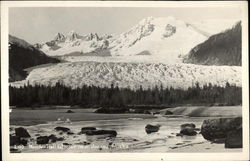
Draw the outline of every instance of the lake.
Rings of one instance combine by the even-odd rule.
[[[21,126],[27,129],[31,136],[28,147],[20,147],[22,152],[183,152],[212,152],[239,151],[242,149],[225,149],[223,144],[212,144],[203,138],[201,134],[197,134],[196,136],[185,136],[181,137],[176,135],[180,130],[180,125],[186,123],[194,123],[199,129],[204,119],[213,118],[215,117],[175,117],[159,115],[133,114],[101,114],[93,113],[94,109],[71,109],[76,113],[66,113],[67,109],[43,110],[34,110],[26,109],[22,110],[14,108],[10,115],[10,121],[12,129]],[[92,126],[98,129],[111,130],[116,130],[118,134],[117,137],[113,138],[105,136],[87,136],[84,134],[79,135],[76,133],[80,132],[82,127],[87,127]],[[53,134],[59,137],[64,137],[64,141],[58,141],[55,143],[50,144],[50,147],[39,147],[36,143],[35,138],[39,135],[41,136]],[[157,124],[161,125],[160,130],[155,133],[147,134],[144,127],[148,124],[156,125]],[[53,129],[58,126],[69,127],[73,133],[73,135],[61,134]],[[57,121],[59,117],[61,121]]]

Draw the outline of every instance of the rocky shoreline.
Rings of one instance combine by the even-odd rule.
[[[195,146],[199,146],[204,145],[208,146],[211,144],[220,146],[224,145],[224,149],[229,149],[233,148],[242,149],[242,117],[236,117],[232,118],[223,118],[205,119],[200,128],[193,123],[184,123],[179,126],[179,132],[166,136],[167,140],[165,138],[141,141],[142,140],[131,137],[125,137],[120,135],[119,131],[112,129],[102,129],[92,126],[86,126],[79,129],[78,132],[71,130],[70,125],[66,126],[58,126],[54,127],[53,132],[46,135],[39,134],[39,130],[31,136],[30,131],[23,127],[10,128],[10,153],[25,152],[30,152],[29,148],[32,146],[38,148],[33,151],[44,152],[49,151],[48,147],[61,146],[56,151],[62,152],[67,151],[71,148],[78,148],[78,150],[74,149],[73,152],[131,152],[141,150],[144,148],[155,148],[164,147],[164,144],[170,140],[186,138],[199,137],[200,140],[188,142],[188,140],[181,142],[176,142],[174,146],[170,146],[168,151],[179,151],[179,149],[185,149],[189,152],[188,148]],[[157,124],[146,124],[144,133],[147,135],[156,135],[160,132],[164,132],[164,126]],[[83,141],[80,139],[73,141],[78,138],[88,138]],[[55,149],[59,147],[54,147]]]

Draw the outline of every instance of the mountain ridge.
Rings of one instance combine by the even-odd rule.
[[[232,28],[220,33],[211,36],[209,39],[202,43],[195,46],[183,60],[184,63],[188,63],[204,65],[232,65],[241,66],[241,55],[242,51],[241,46],[242,42],[241,41],[241,22],[237,22]]]
[[[111,56],[131,56],[136,55],[145,51],[149,51],[147,55],[153,56],[159,59],[166,59],[166,61],[179,61],[178,56],[187,54],[193,47],[200,43],[205,41],[212,34],[205,31],[200,28],[198,23],[191,23],[182,21],[173,17],[161,17],[157,18],[153,17],[148,17],[143,19],[133,26],[133,27],[122,33],[114,36],[112,35],[103,35],[101,36],[95,33],[91,33],[82,35],[73,32],[55,37],[52,41],[49,41],[43,44],[35,45],[37,47],[41,50],[48,55],[53,56],[62,56],[66,55],[70,56],[71,53],[83,53],[80,55],[84,56],[85,54],[89,55],[92,51],[97,57],[99,52],[101,56],[103,54],[99,51],[102,49],[109,50]],[[208,28],[213,28],[208,31],[211,32],[216,32],[223,29],[227,29],[230,23],[229,24],[227,20],[226,26],[217,28],[209,24],[213,27],[205,27]],[[204,26],[204,22],[200,26]],[[71,36],[71,38],[66,38]],[[221,22],[222,24],[225,22]]]
[[[38,50],[30,44],[24,40],[23,40],[11,35],[9,35],[9,82],[18,81],[25,79],[27,75],[26,71],[23,69],[38,65],[49,63],[56,63],[60,61],[56,59],[48,57],[46,54],[41,51]]]

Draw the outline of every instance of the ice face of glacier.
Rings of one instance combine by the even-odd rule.
[[[11,85],[19,86],[29,82],[29,84],[36,84],[53,85],[58,82],[60,82],[66,85],[75,88],[84,85],[106,86],[108,87],[112,84],[118,84],[119,87],[139,88],[141,84],[142,88],[154,87],[157,85],[163,85],[164,87],[185,88],[192,86],[197,82],[198,82],[202,85],[210,83],[223,86],[228,82],[231,84],[236,84],[237,86],[241,86],[241,67],[231,66],[208,66],[185,64],[173,64],[151,63],[138,63],[116,62],[100,62],[87,61],[83,62],[73,62],[61,63],[51,66],[32,70],[25,81],[11,83]]]

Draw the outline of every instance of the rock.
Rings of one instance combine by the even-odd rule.
[[[73,113],[75,112],[71,110],[67,110],[66,114],[67,113]]]
[[[148,134],[159,131],[160,125],[152,125],[148,124],[147,126],[146,124],[145,130],[147,134]]]
[[[145,111],[142,113],[147,114],[151,114],[151,112],[147,110],[143,110]]]
[[[86,135],[108,135],[114,137],[116,137],[117,133],[115,130],[92,130],[90,131],[86,131]]]
[[[59,137],[58,139],[57,137],[57,141],[63,141],[65,139],[63,137]]]
[[[36,142],[37,140],[37,144],[48,144],[49,142],[49,137],[47,136],[39,136],[38,138],[37,136]]]
[[[83,145],[90,145],[90,143],[85,141],[84,140]]]
[[[183,136],[183,134],[179,133],[177,133],[176,136]]]
[[[225,141],[225,148],[240,148],[244,147],[242,145],[242,128],[239,129],[235,131],[232,131],[228,133],[226,138]]]
[[[69,135],[73,135],[74,133],[70,131],[68,131],[67,134]]]
[[[54,128],[57,132],[58,131],[66,132],[70,131],[70,129],[65,127],[58,127]]]
[[[242,118],[240,117],[236,117],[238,118],[226,118],[212,119],[204,120],[201,129],[201,133],[203,137],[207,140],[214,141],[212,140],[219,139],[226,139],[229,132],[234,131],[236,131],[241,128],[242,124]]]
[[[195,128],[185,128],[186,129],[182,129],[180,132],[180,134],[190,136],[194,136],[198,133],[193,129]]]
[[[219,139],[214,139],[212,142],[212,143],[223,144],[225,143],[225,138],[221,138]]]
[[[198,128],[194,128],[195,131],[200,131],[202,129]]]
[[[151,114],[150,111],[142,109],[129,109],[128,113],[129,112],[130,113],[134,113],[147,114]]]
[[[15,132],[16,136],[27,138],[31,136],[30,135],[26,129],[22,127],[18,127],[20,128],[15,128]]]
[[[10,134],[10,146],[18,145],[22,145],[27,146],[28,141],[25,139],[20,138],[22,137],[16,136],[11,136]]]
[[[20,145],[21,139],[19,136],[11,136],[10,134],[10,146],[19,145]]]
[[[27,146],[28,141],[24,139],[21,139],[20,142],[21,145]]]
[[[151,114],[156,115],[161,113],[158,111],[154,112]]]
[[[63,141],[65,139],[63,137],[59,137],[59,138],[55,136],[57,135],[52,134],[49,136],[48,137],[50,142],[53,143],[57,141]]]
[[[57,141],[57,137],[53,134],[52,134],[49,136],[48,137],[51,143],[53,143]]]
[[[196,130],[195,126],[196,128],[195,124],[191,123],[185,123],[187,124],[182,124],[181,127],[180,135],[183,136],[181,135],[194,136],[198,133],[194,130]]]
[[[104,113],[109,114],[122,113],[126,113],[127,111],[127,109],[123,108],[104,108],[102,107],[98,109],[94,112],[97,113]]]
[[[168,110],[166,110],[165,115],[173,115],[173,112],[172,112]]]
[[[181,130],[184,129],[189,128],[193,128],[194,129],[196,127],[195,124],[191,123],[185,123],[187,124],[182,124],[181,126]]]
[[[21,150],[14,148],[10,148],[10,153],[21,153]]]
[[[80,133],[82,134],[86,134],[87,130],[88,131],[98,130],[94,127],[84,127],[82,128]]]

